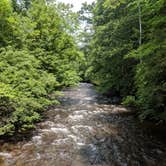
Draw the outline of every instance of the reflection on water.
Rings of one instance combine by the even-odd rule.
[[[134,117],[130,115],[128,110],[119,106],[109,104],[108,100],[98,95],[91,84],[81,83],[79,87],[65,90],[64,95],[60,100],[62,101],[62,105],[55,108],[51,108],[47,113],[47,118],[45,121],[38,124],[37,130],[29,141],[22,141],[15,143],[1,143],[0,150],[0,166],[88,166],[92,165],[97,166],[162,166],[166,165],[166,147],[151,136],[146,135],[136,123]]]

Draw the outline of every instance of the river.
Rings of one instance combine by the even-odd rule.
[[[79,87],[70,88],[63,91],[64,95],[65,96],[60,98],[62,104],[59,106],[52,107],[47,111],[45,120],[37,124],[37,128],[29,139],[16,142],[0,142],[0,166],[93,166],[166,166],[166,145],[150,134],[145,132],[131,113],[131,111],[121,106],[110,104],[109,100],[98,94],[92,85],[87,83],[80,83]]]

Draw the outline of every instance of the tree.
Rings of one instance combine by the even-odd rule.
[[[116,93],[118,96],[123,97],[129,94],[135,93],[133,88],[134,80],[134,74],[135,66],[137,62],[134,58],[126,59],[125,56],[133,47],[138,47],[137,42],[137,38],[135,38],[135,34],[134,29],[137,29],[137,22],[135,19],[136,16],[130,16],[131,11],[129,7],[127,7],[128,3],[125,1],[119,2],[103,1],[99,0],[97,3],[94,13],[94,30],[95,30],[92,47],[93,48],[92,53],[93,60],[92,65],[94,75],[92,75],[92,79],[96,84],[100,85],[102,92]]]
[[[81,9],[78,13],[79,15],[80,27],[79,31],[78,40],[80,47],[81,50],[84,54],[84,60],[81,67],[80,66],[81,74],[82,78],[86,81],[89,81],[89,71],[85,69],[89,68],[89,67],[91,63],[90,53],[92,48],[91,47],[91,43],[94,32],[93,29],[93,12],[95,4],[96,3],[88,4],[86,1],[84,4],[83,2]]]
[[[5,46],[9,43],[12,38],[12,30],[10,24],[10,19],[12,19],[12,8],[10,3],[11,2],[7,0],[4,0],[0,1],[0,46]]]
[[[0,116],[1,120],[0,125],[0,136],[11,135],[28,131],[30,129],[35,127],[34,123],[40,120],[42,111],[50,105],[59,103],[56,99],[57,91],[60,87],[76,85],[80,79],[78,69],[82,56],[74,41],[74,39],[68,31],[69,28],[64,26],[67,19],[61,17],[61,13],[57,9],[57,5],[50,3],[46,3],[45,0],[24,1],[20,4],[15,3],[16,6],[13,5],[14,11],[12,9],[12,4],[8,1],[4,0],[0,2],[0,48]],[[18,10],[15,9],[18,4]]]
[[[166,121],[165,104],[166,97],[165,94],[165,70],[166,60],[164,55],[165,49],[164,44],[165,46],[165,16],[164,12],[165,4],[164,0],[156,1],[147,0],[149,1],[142,0],[138,1],[134,0],[130,1],[124,0],[117,1],[113,0],[98,0],[95,6],[93,21],[93,27],[94,31],[90,54],[91,64],[87,71],[88,71],[90,80],[94,83],[97,84],[102,93],[106,93],[112,96],[117,95],[121,98],[123,98],[123,102],[127,105],[133,105],[138,107],[141,111],[138,113],[141,120],[148,119],[152,119],[158,121]]]

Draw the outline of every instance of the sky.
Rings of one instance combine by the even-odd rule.
[[[86,3],[90,4],[95,0],[56,0],[59,2],[68,3],[66,4],[70,3],[68,4],[73,4],[74,6],[73,10],[76,11],[77,11],[81,8],[81,4],[85,2],[88,2]]]

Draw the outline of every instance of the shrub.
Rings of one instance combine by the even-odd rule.
[[[138,103],[136,101],[135,96],[128,96],[124,98],[123,99],[122,104],[126,106],[133,107],[137,107],[138,105]]]

